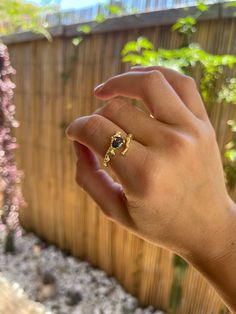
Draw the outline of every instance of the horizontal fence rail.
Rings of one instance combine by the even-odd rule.
[[[94,265],[107,271],[109,275],[115,276],[128,291],[137,296],[142,304],[152,304],[159,308],[168,309],[170,291],[174,274],[172,253],[148,243],[128,232],[118,225],[106,219],[99,208],[82,189],[77,186],[74,180],[75,160],[72,147],[65,135],[65,127],[78,116],[90,114],[103,103],[93,98],[93,87],[113,75],[127,70],[128,66],[122,63],[120,55],[122,48],[128,41],[137,39],[138,36],[146,36],[157,47],[172,49],[180,47],[182,38],[170,30],[170,25],[160,25],[138,28],[119,29],[89,34],[77,48],[72,43],[72,37],[59,32],[51,43],[46,40],[26,37],[25,41],[19,42],[17,37],[10,37],[9,48],[12,65],[16,68],[17,74],[15,78],[16,88],[14,101],[17,108],[17,117],[21,124],[16,133],[20,146],[17,157],[19,166],[25,173],[23,191],[29,207],[21,209],[20,216],[22,225],[28,230],[32,230],[45,239],[76,256],[88,260]],[[189,267],[182,281],[182,300],[177,313],[218,314],[224,306],[215,292],[193,267]],[[198,31],[194,35],[194,40],[209,52],[218,54],[229,53],[236,54],[236,18],[225,18],[199,21]],[[225,122],[236,115],[236,107],[228,105],[214,105],[210,117],[215,129],[222,156],[225,144],[230,140],[230,134]],[[231,194],[236,200],[236,193]]]
[[[111,5],[116,5],[123,8],[123,14],[141,13],[151,11],[163,10],[163,9],[183,7],[193,6],[197,4],[198,0],[123,0],[119,1],[111,1]],[[103,8],[103,4],[97,4],[92,6],[83,8],[70,10],[60,11],[60,12],[48,15],[46,19],[49,26],[63,25],[67,25],[87,22],[95,20],[98,13],[104,13],[108,14],[107,10]],[[216,1],[209,0],[203,2],[207,4],[213,4],[218,2]]]

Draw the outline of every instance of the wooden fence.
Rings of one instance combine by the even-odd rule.
[[[108,13],[103,4],[98,3],[92,6],[85,7],[76,9],[63,10],[55,13],[49,14],[46,19],[50,26],[61,25],[69,25],[71,24],[87,22],[95,19],[98,13]],[[195,0],[112,0],[107,2],[107,3],[118,6],[128,13],[134,11],[138,13],[157,10],[161,10],[169,8],[180,7],[195,5],[197,1]],[[215,0],[207,0],[206,3],[215,3]]]
[[[169,25],[160,25],[163,20],[168,24],[173,17],[169,13],[163,11],[161,20],[155,19],[150,12],[148,23],[132,25],[128,17],[121,18],[120,26],[114,30],[104,29],[91,34],[77,47],[72,45],[71,40],[72,29],[65,28],[54,31],[56,35],[52,43],[31,35],[5,38],[4,41],[8,43],[12,64],[17,69],[16,82],[15,103],[17,107],[17,116],[21,124],[16,134],[21,147],[18,152],[18,165],[25,173],[23,188],[28,207],[21,210],[20,215],[22,224],[26,229],[31,230],[51,242],[79,257],[88,259],[94,265],[105,270],[120,281],[128,291],[137,296],[142,304],[152,304],[160,308],[168,309],[168,304],[170,289],[173,278],[172,253],[150,244],[129,233],[121,227],[107,220],[93,201],[74,182],[75,159],[72,148],[64,133],[66,126],[78,116],[92,113],[100,104],[92,95],[93,87],[112,75],[126,70],[127,66],[120,62],[120,51],[125,43],[141,35],[145,36],[155,43],[156,47],[173,48],[179,47],[181,41],[177,34],[170,31]],[[183,280],[183,297],[178,313],[194,313],[199,314],[218,313],[223,306],[219,298],[198,272],[190,266]],[[236,20],[232,17],[217,19],[214,12],[210,11],[205,19],[200,22],[199,30],[194,37],[207,51],[217,53],[236,53]],[[222,106],[216,105],[212,111],[211,118],[216,131],[221,151],[229,138],[226,121],[236,115],[235,106]],[[183,11],[177,11],[182,15],[187,14]]]

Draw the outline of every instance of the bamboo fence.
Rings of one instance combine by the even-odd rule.
[[[170,31],[169,24],[150,27],[115,31],[108,31],[89,35],[78,47],[73,46],[70,38],[62,35],[57,37],[50,43],[43,39],[8,43],[11,61],[17,72],[16,79],[15,103],[17,107],[17,117],[21,123],[17,136],[20,146],[17,157],[19,166],[25,173],[23,191],[28,204],[27,208],[21,209],[20,216],[22,225],[28,230],[34,231],[41,237],[78,257],[85,259],[118,279],[125,289],[136,296],[143,305],[150,304],[163,309],[168,309],[170,289],[173,278],[172,253],[148,243],[128,232],[118,225],[107,220],[94,202],[74,182],[75,159],[72,147],[65,135],[65,127],[78,116],[90,114],[102,104],[94,99],[92,91],[94,86],[113,75],[127,70],[127,66],[120,62],[120,51],[125,43],[141,35],[145,36],[155,43],[156,47],[173,48],[179,47],[181,41],[178,35]],[[178,313],[194,313],[199,314],[218,313],[224,307],[218,296],[198,272],[190,266],[183,280],[183,297]],[[214,20],[206,20],[201,22],[194,38],[208,51],[214,53],[236,53],[236,22],[234,18]],[[228,105],[223,106],[215,105],[211,113],[212,122],[215,128],[221,152],[229,138],[229,134],[226,124],[227,120],[236,116],[236,108]]]
[[[167,9],[167,8],[184,7],[194,5],[198,2],[195,0],[117,0],[106,1],[108,3],[119,6],[125,10],[130,12],[130,11],[134,10],[139,13],[142,12]],[[50,26],[54,26],[59,24],[66,25],[78,23],[85,22],[93,20],[100,11],[104,4],[99,4],[99,3],[92,6],[77,9],[73,9],[65,10],[50,14],[47,15],[47,22]],[[208,0],[204,3],[215,3],[215,0]]]

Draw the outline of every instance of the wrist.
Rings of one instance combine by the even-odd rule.
[[[199,253],[198,251],[198,256],[195,256],[197,262],[198,258],[199,259],[205,262],[211,262],[215,260],[226,260],[227,256],[231,255],[233,250],[236,250],[236,204],[229,198],[223,207],[222,213],[219,218],[214,220],[209,228],[206,232],[207,236],[204,240],[204,248]],[[220,211],[215,211],[218,213]]]
[[[224,209],[225,214],[219,223],[215,224],[215,228],[209,228],[208,238],[201,245],[202,249],[194,253],[189,259],[189,260],[206,278],[214,287],[228,307],[236,314],[236,236],[236,204],[230,199],[227,203]]]

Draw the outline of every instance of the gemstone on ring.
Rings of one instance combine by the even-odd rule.
[[[118,136],[117,136],[115,137],[114,137],[111,144],[113,148],[121,148],[119,147],[123,146],[124,142],[124,139],[122,137]]]
[[[108,149],[105,154],[103,161],[103,164],[106,168],[111,159],[111,156],[115,156],[119,149],[120,148],[125,145],[125,147],[121,153],[122,156],[125,156],[129,148],[132,137],[133,138],[132,134],[128,134],[124,139],[121,135],[121,133],[122,132],[118,131],[113,135],[111,136],[110,145]]]

